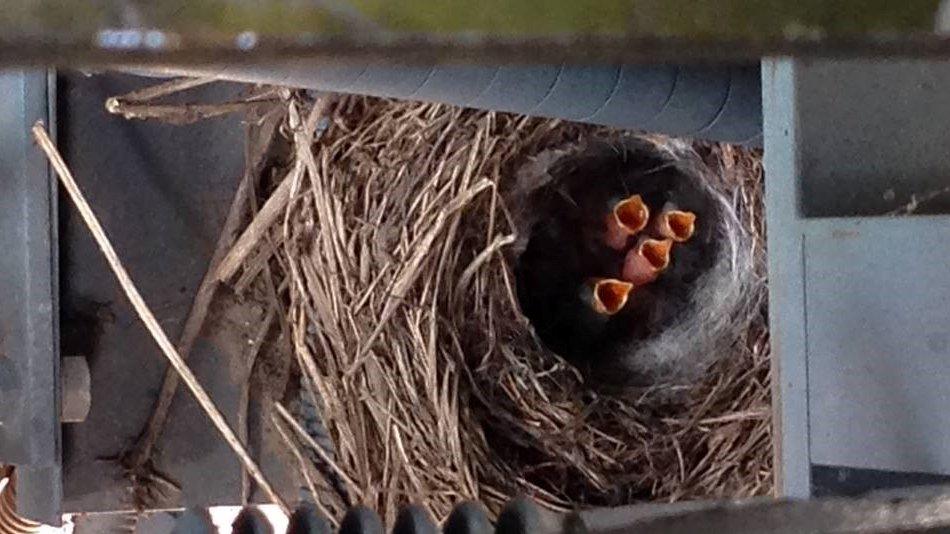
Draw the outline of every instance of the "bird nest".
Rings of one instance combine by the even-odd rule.
[[[572,146],[540,154],[520,169],[507,194],[519,238],[510,250],[518,285],[521,307],[545,345],[581,368],[589,382],[628,396],[634,386],[654,389],[652,399],[679,394],[683,386],[693,385],[713,360],[727,353],[762,299],[755,289],[750,232],[743,228],[731,206],[730,190],[717,183],[711,170],[688,144],[676,139],[615,134],[597,136]]]
[[[593,386],[578,369],[548,349],[534,331],[519,302],[514,260],[521,239],[515,197],[519,170],[538,163],[540,155],[601,140],[615,143],[622,134],[591,126],[438,105],[349,97],[329,105],[322,120],[303,100],[292,100],[284,134],[292,146],[272,171],[277,183],[290,182],[290,198],[263,246],[276,249],[273,271],[301,385],[296,401],[297,415],[311,405],[320,413],[329,441],[320,451],[306,450],[320,440],[287,439],[317,500],[335,514],[349,504],[364,503],[380,511],[390,525],[400,505],[410,501],[424,504],[441,519],[462,499],[479,499],[495,512],[513,495],[525,493],[554,509],[636,502],[761,495],[772,489],[768,338],[765,322],[760,163],[758,155],[732,146],[676,144],[665,156],[675,163],[684,158],[718,195],[717,205],[746,237],[740,244],[751,265],[740,314],[728,317],[729,341],[721,335],[693,382],[605,392]],[[674,146],[668,139],[638,138],[653,147]]]

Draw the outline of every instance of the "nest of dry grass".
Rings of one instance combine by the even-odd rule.
[[[356,501],[371,506],[391,525],[399,506],[410,501],[424,504],[440,519],[461,499],[479,499],[496,512],[509,497],[524,492],[553,508],[624,504],[636,501],[749,496],[770,493],[772,481],[768,340],[765,318],[760,156],[731,146],[695,145],[721,190],[730,191],[732,207],[754,240],[756,312],[743,324],[739,342],[723,355],[700,383],[661,405],[642,396],[602,396],[591,390],[573,368],[541,346],[519,308],[505,252],[517,236],[502,192],[528,158],[552,148],[610,132],[589,126],[446,106],[350,97],[328,107],[326,131],[314,137],[320,117],[299,100],[292,101],[284,134],[293,146],[275,181],[289,188],[289,199],[262,246],[275,250],[272,264],[301,383],[300,396],[320,412],[333,448],[322,446],[284,418],[274,420],[290,445],[317,500],[334,515]]]

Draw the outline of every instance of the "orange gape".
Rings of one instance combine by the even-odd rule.
[[[635,285],[646,284],[656,279],[659,274],[669,266],[672,243],[672,239],[655,239],[642,237],[635,246],[626,255],[622,271],[622,279]]]
[[[644,229],[649,221],[649,209],[640,196],[635,194],[614,204],[606,217],[605,243],[610,247],[616,250],[623,250],[626,246],[628,238],[635,235]]]
[[[588,281],[589,301],[591,306],[595,312],[605,315],[613,315],[620,311],[625,305],[634,286],[633,284],[619,280],[603,278],[595,278]]]
[[[693,212],[680,210],[669,204],[667,204],[659,214],[655,217],[650,226],[649,232],[653,235],[680,243],[684,242],[690,239],[695,232],[696,216]]]

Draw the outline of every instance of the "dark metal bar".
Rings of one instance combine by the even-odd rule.
[[[0,329],[0,462],[18,465],[18,513],[28,518],[54,524],[59,524],[62,489],[60,471],[61,446],[60,427],[58,301],[56,243],[56,191],[43,156],[34,149],[26,133],[36,120],[50,122],[48,78],[45,70],[35,71],[6,71],[0,75],[0,155],[0,248]]]

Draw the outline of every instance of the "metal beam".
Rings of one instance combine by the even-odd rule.
[[[0,402],[0,463],[17,465],[19,513],[29,519],[59,524],[62,491],[60,471],[61,445],[59,387],[58,277],[56,247],[56,190],[44,158],[33,147],[26,133],[37,119],[49,123],[48,77],[46,70],[0,72],[0,146],[0,269]]]

